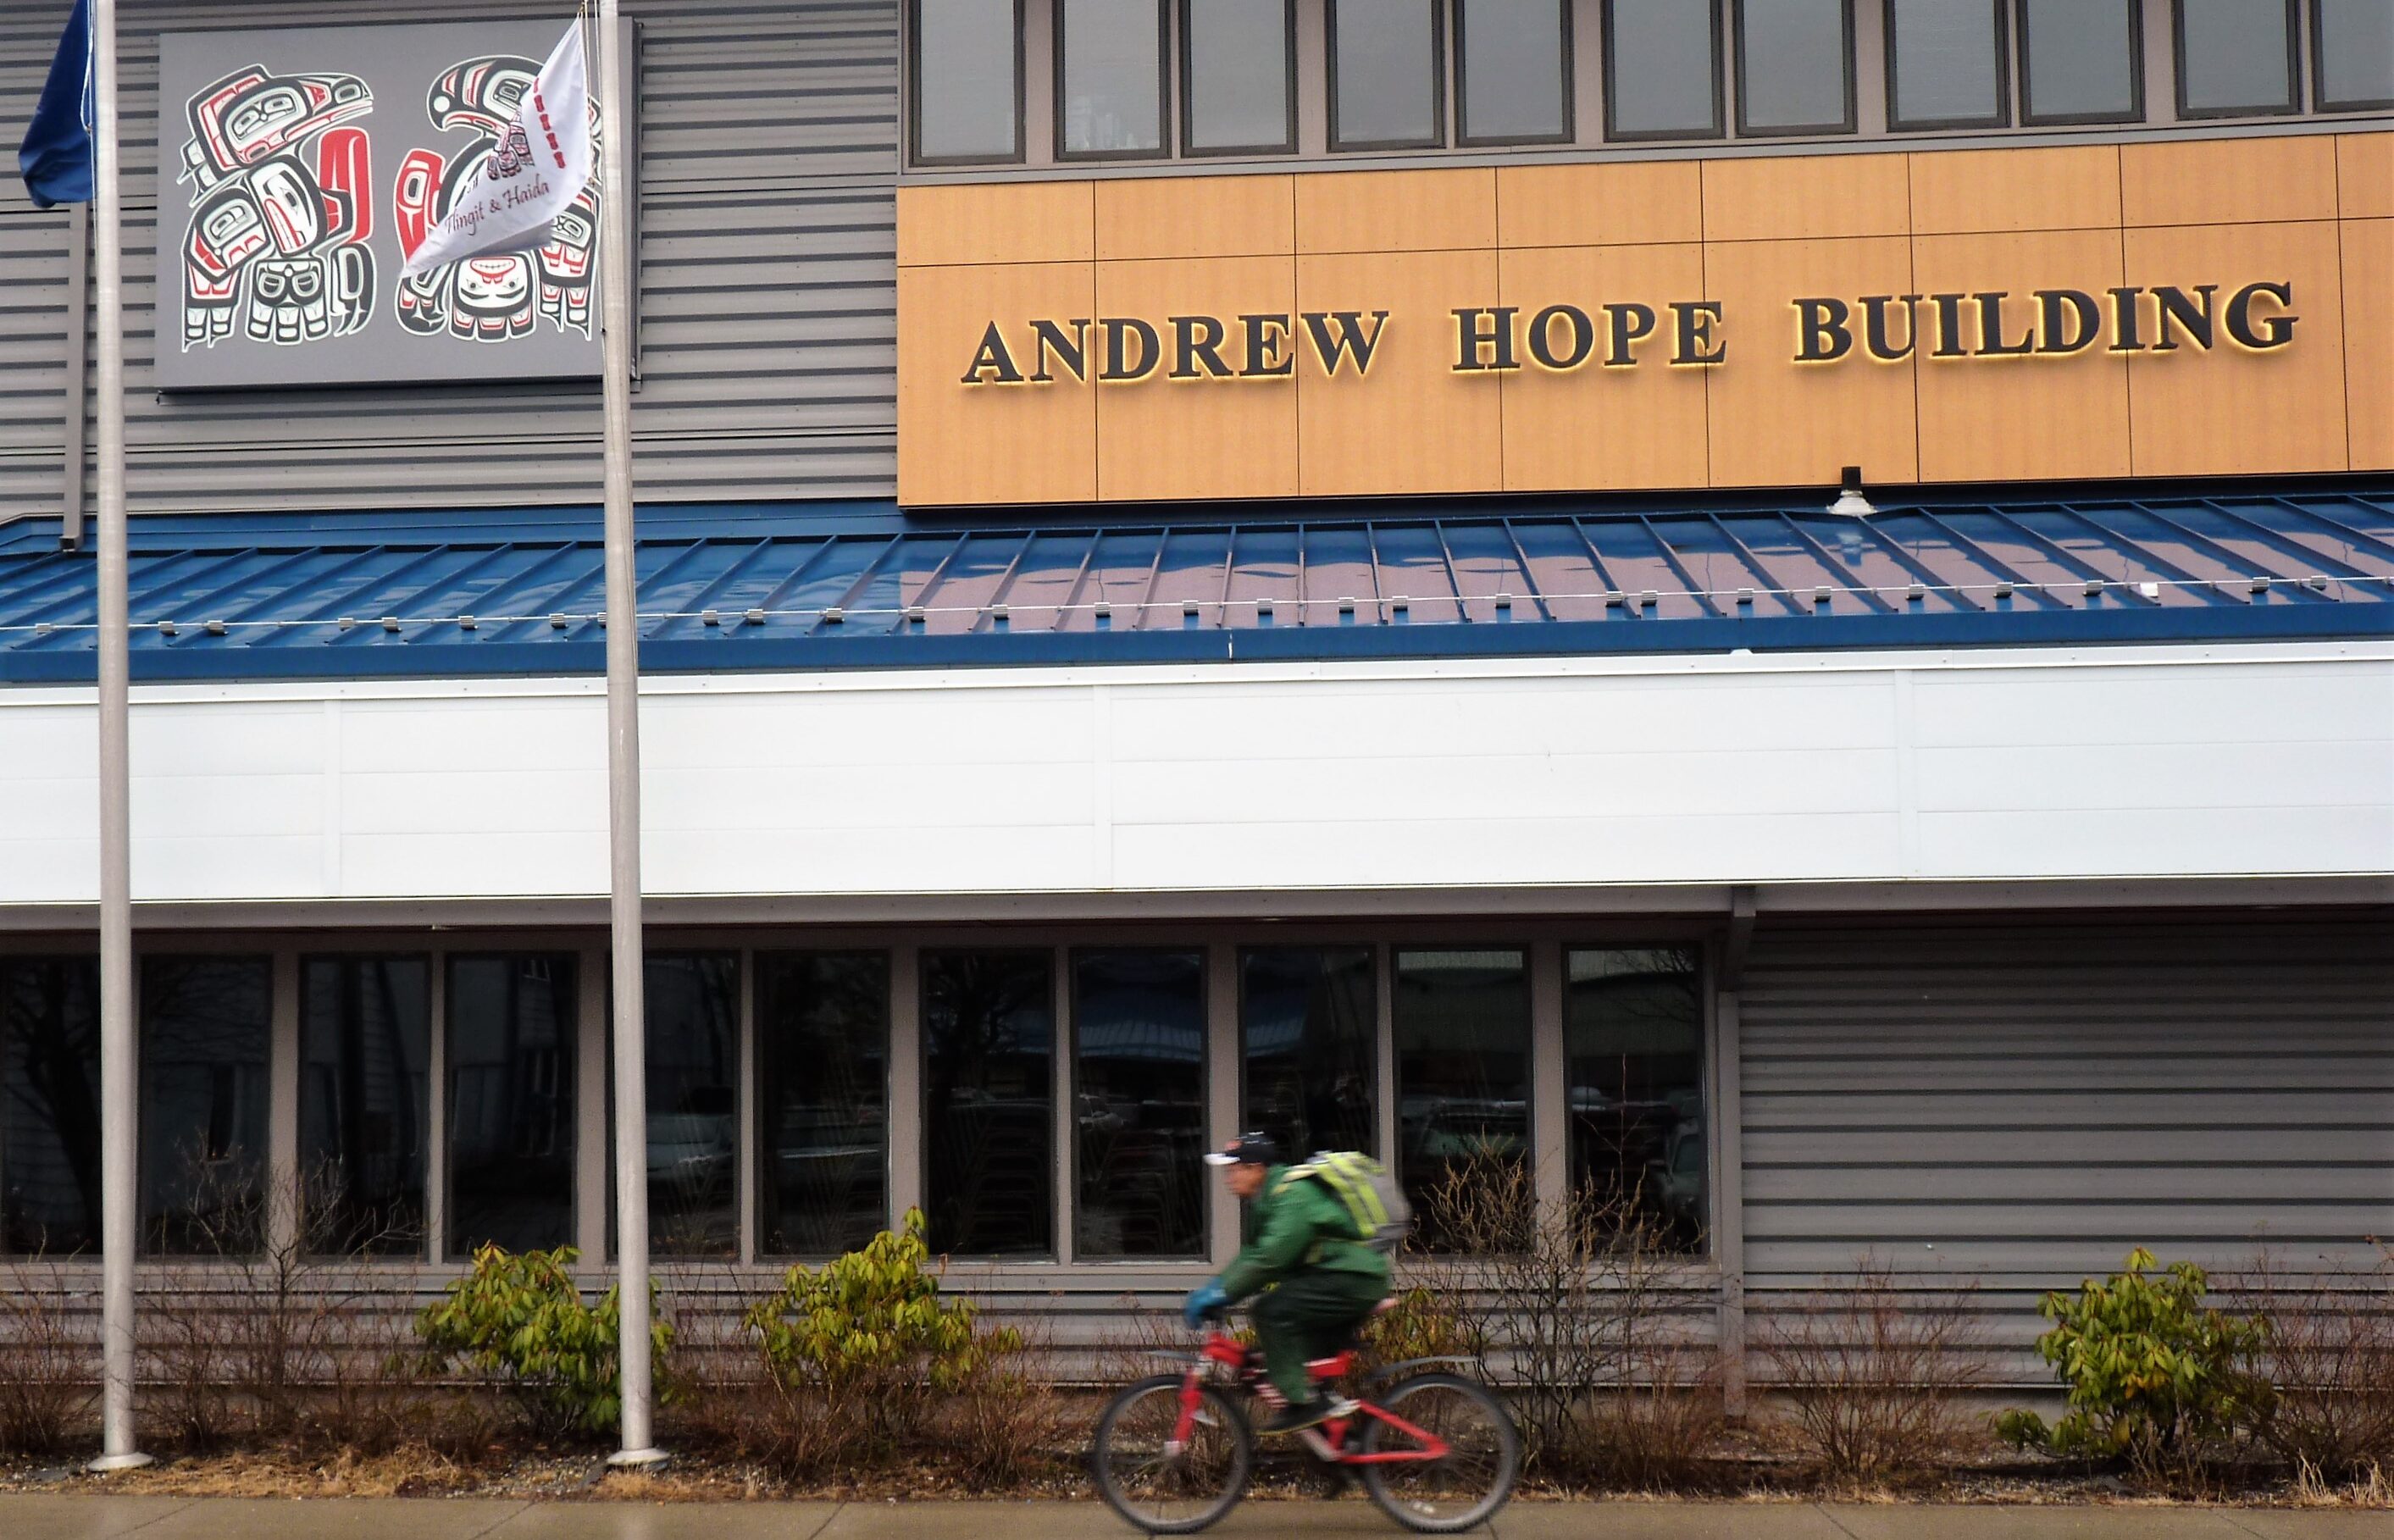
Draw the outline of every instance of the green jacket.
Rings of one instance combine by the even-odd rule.
[[[1252,1239],[1220,1277],[1221,1284],[1234,1305],[1302,1270],[1368,1275],[1384,1286],[1388,1275],[1388,1260],[1355,1239],[1355,1223],[1343,1202],[1320,1180],[1290,1174],[1287,1166],[1274,1166],[1269,1170],[1262,1191],[1249,1203]]]

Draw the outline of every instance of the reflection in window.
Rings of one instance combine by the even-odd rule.
[[[1431,1196],[1458,1171],[1519,1169],[1527,1161],[1530,1010],[1525,955],[1517,949],[1472,951],[1399,951],[1395,957],[1392,1004],[1400,1134],[1399,1174],[1415,1210],[1421,1237],[1433,1249],[1452,1243]]]
[[[1204,1152],[1206,1059],[1203,952],[1109,949],[1075,953],[1072,958],[1075,1160],[1074,1249],[1076,1257],[1196,1257],[1205,1250]]]
[[[1195,154],[1242,151],[1292,151],[1296,148],[1291,107],[1290,0],[1182,0],[1181,19],[1186,151]]]
[[[2141,116],[2139,20],[2138,0],[2021,0],[2022,113],[2025,123],[2131,121]]]
[[[2317,106],[2323,111],[2369,110],[2394,106],[2394,0],[2316,0],[2314,17]]]
[[[1851,130],[1853,124],[1849,72],[1851,43],[1848,0],[1737,0],[1740,131],[1757,134]]]
[[[299,1085],[299,1135],[308,1239],[312,1247],[335,1253],[419,1253],[424,1245],[428,1107],[428,964],[418,958],[307,958],[302,974],[302,1059]]]
[[[170,957],[144,959],[140,975],[142,1103],[139,1123],[143,1238],[146,1249],[166,1255],[255,1251],[264,1236],[270,968],[264,959]]]
[[[98,1249],[101,1242],[99,1072],[99,970],[96,958],[19,958],[0,960],[0,1251],[57,1256]]]
[[[1331,0],[1333,88],[1330,138],[1334,148],[1390,147],[1437,145],[1443,139],[1439,0]]]
[[[1706,1229],[1703,1061],[1703,1010],[1695,955],[1684,949],[1572,951],[1568,957],[1565,1006],[1565,1045],[1572,1178],[1598,1212],[1638,1216],[1679,1250],[1700,1250]]]
[[[727,1258],[739,1253],[736,1155],[738,1145],[738,959],[735,955],[654,954],[645,959],[644,1039],[647,1096],[645,1108],[651,1250],[659,1256]]]
[[[1899,128],[1998,125],[2006,119],[2001,7],[1993,0],[1893,0],[1889,12],[1889,46],[1893,75],[1892,125]]]
[[[2291,0],[2180,0],[2177,7],[2179,67],[2178,94],[2180,112],[2190,115],[2224,115],[2289,112],[2295,106],[2292,51],[2293,21]]]
[[[462,1257],[488,1241],[514,1252],[567,1245],[574,1241],[576,956],[569,953],[452,958],[448,976],[449,1190],[447,1252]]]
[[[912,94],[914,157],[919,161],[959,160],[1014,160],[1019,155],[1019,0],[914,0]]]
[[[1378,1152],[1376,1101],[1376,992],[1373,953],[1369,947],[1252,949],[1240,954],[1240,1003],[1243,1069],[1243,1109],[1239,1126],[1269,1133],[1292,1160],[1322,1150]]]
[[[1566,0],[1463,0],[1459,6],[1457,65],[1461,138],[1468,143],[1498,143],[1565,138],[1570,136],[1568,80],[1571,55]]]
[[[1058,8],[1059,46],[1058,152],[1066,156],[1154,153],[1162,148],[1163,15],[1159,7],[1141,0],[1060,0]]]
[[[760,1191],[760,1250],[769,1255],[829,1256],[860,1248],[885,1226],[889,965],[883,953],[767,954],[758,956],[759,1125],[763,1144]]]
[[[934,1252],[978,1256],[1046,1256],[1055,1251],[1051,1181],[1054,1147],[1052,1055],[1054,1015],[1050,954],[1043,950],[931,951],[923,954],[922,1009],[928,1244]]]
[[[1721,133],[1717,5],[1698,0],[1606,0],[1607,41],[1606,56],[1607,134],[1609,138],[1710,137]]]

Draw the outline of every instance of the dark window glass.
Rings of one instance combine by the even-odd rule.
[[[2317,105],[2323,111],[2344,111],[2394,106],[2394,0],[2317,0],[2314,17]]]
[[[1283,151],[1295,149],[1291,107],[1290,0],[1182,0],[1182,38],[1186,125],[1184,148],[1191,154],[1237,151]]]
[[[1721,133],[1718,8],[1717,0],[1607,0],[1606,93],[1609,138],[1710,137]]]
[[[1019,0],[914,0],[913,100],[915,158],[922,161],[1012,160],[1019,156]]]
[[[759,1116],[764,1166],[760,1189],[761,1251],[779,1255],[830,1256],[861,1247],[886,1225],[887,1095],[889,970],[885,954],[782,954],[758,957]]]
[[[1898,128],[1996,125],[2006,119],[2001,7],[1988,0],[1890,0],[1888,46],[1892,75],[1891,122]]]
[[[139,1120],[143,1237],[148,1249],[168,1255],[256,1250],[264,1235],[270,967],[264,959],[163,957],[143,960],[140,976],[142,1099]]]
[[[1519,142],[1569,138],[1570,42],[1565,0],[1462,0],[1458,14],[1459,126],[1462,138],[1470,143]]]
[[[2285,112],[2295,107],[2292,52],[2293,22],[2291,0],[2180,0],[2177,9],[2179,65],[2178,98],[2181,113],[2191,115],[2228,115]]]
[[[571,953],[453,958],[448,968],[449,1191],[447,1252],[461,1257],[488,1241],[515,1253],[571,1244],[575,1240],[575,1121],[576,957]]]
[[[2141,117],[2139,15],[2137,0],[2021,0],[2023,120],[2032,123],[2121,121]]]
[[[1269,1133],[1292,1160],[1322,1149],[1378,1152],[1376,992],[1373,953],[1369,947],[1256,949],[1242,953],[1240,961],[1243,1101],[1241,1128]]]
[[[1141,0],[1060,0],[1058,9],[1059,38],[1058,152],[1061,155],[1152,154],[1162,148],[1163,99],[1163,14],[1159,6]]]
[[[1433,1198],[1457,1171],[1492,1175],[1521,1167],[1527,1159],[1530,1012],[1525,956],[1519,949],[1470,951],[1401,951],[1396,954],[1392,999],[1400,1128],[1399,1173],[1415,1209],[1421,1238],[1433,1248],[1449,1245],[1454,1238],[1440,1222],[1441,1204]]]
[[[1569,954],[1565,1007],[1567,1087],[1572,1180],[1602,1213],[1643,1218],[1680,1250],[1698,1250],[1706,1230],[1703,1017],[1696,956],[1684,949],[1575,951]]]
[[[1437,145],[1443,140],[1441,46],[1439,0],[1331,0],[1333,80],[1331,138],[1334,148]]]
[[[1742,132],[1758,134],[1850,130],[1853,126],[1849,67],[1851,42],[1848,0],[1738,0],[1739,120]]]
[[[52,959],[0,959],[0,1250],[54,1255],[97,1250],[101,1243],[99,1072],[99,967],[93,958]]]
[[[309,1244],[329,1252],[420,1253],[424,1247],[428,1111],[428,964],[417,958],[309,958],[303,968],[299,1133]]]
[[[656,954],[645,959],[644,1037],[647,1103],[645,1108],[651,1248],[656,1255],[684,1257],[736,1257],[739,1244],[736,1166],[738,1140],[738,959],[735,955]]]
[[[1205,1250],[1204,1151],[1206,1086],[1204,958],[1202,951],[1109,950],[1076,952],[1072,964],[1076,1173],[1075,1257],[1196,1257]]]
[[[1051,958],[1046,951],[949,951],[924,954],[922,993],[928,1244],[935,1252],[979,1256],[1046,1256],[1054,1252],[1053,986]]]

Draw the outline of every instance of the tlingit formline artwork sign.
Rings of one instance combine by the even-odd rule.
[[[1132,383],[1156,377],[1177,381],[1269,381],[1307,369],[1367,379],[1391,329],[1427,321],[1450,331],[1452,372],[1458,375],[1641,367],[1718,368],[1748,345],[1801,364],[2066,358],[2100,350],[2111,354],[2277,350],[2293,345],[2300,318],[2291,280],[2111,287],[2097,293],[2069,288],[1795,297],[1775,322],[1757,321],[1749,343],[1721,301],[1705,298],[1457,308],[1436,319],[1396,315],[1385,309],[1141,316],[1045,317],[986,323],[959,380],[964,387]]]

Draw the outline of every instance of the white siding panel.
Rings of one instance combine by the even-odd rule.
[[[690,895],[1804,882],[2394,873],[2394,643],[2025,653],[1223,665],[655,678],[644,704],[646,872],[652,893]],[[145,688],[136,713],[136,891],[145,899],[591,896],[605,886],[604,704],[598,680]],[[88,902],[94,891],[89,698],[61,688],[0,691],[0,903]],[[1963,745],[1968,725],[2006,721],[2033,741]]]

